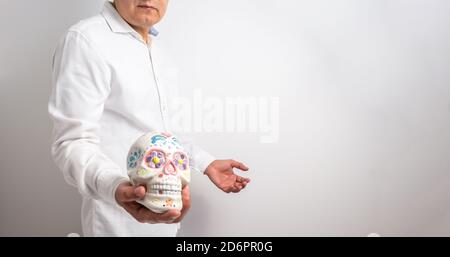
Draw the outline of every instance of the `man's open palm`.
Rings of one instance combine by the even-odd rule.
[[[239,176],[234,173],[233,168],[236,168],[244,171],[248,171],[248,167],[241,163],[233,160],[215,160],[207,167],[205,173],[216,186],[220,189],[227,193],[233,192],[236,193],[241,191],[250,181],[250,179]]]

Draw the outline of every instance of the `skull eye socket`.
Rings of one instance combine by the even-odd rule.
[[[163,167],[166,161],[165,155],[162,151],[156,150],[154,150],[150,152],[146,155],[145,162],[149,168],[158,169]]]
[[[182,170],[186,170],[188,166],[188,159],[186,155],[186,154],[180,152],[176,152],[173,157],[174,163],[178,168],[178,169]]]

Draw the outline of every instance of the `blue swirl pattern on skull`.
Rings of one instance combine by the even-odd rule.
[[[131,153],[128,158],[127,163],[128,168],[136,168],[137,164],[137,161],[142,157],[143,153],[144,152],[140,149],[138,149],[136,150],[131,152]]]

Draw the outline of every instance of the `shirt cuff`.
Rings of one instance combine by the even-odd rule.
[[[129,178],[128,177],[111,172],[103,172],[103,173],[98,179],[98,192],[101,198],[112,204],[118,204],[116,200],[115,193],[117,188],[120,184],[125,182],[129,182]]]
[[[200,151],[202,152],[197,153],[194,158],[194,168],[196,169],[200,172],[204,174],[206,170],[206,169],[216,158],[205,151]]]

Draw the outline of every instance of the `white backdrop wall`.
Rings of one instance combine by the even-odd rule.
[[[236,158],[249,164],[252,182],[245,191],[237,195],[220,193],[203,175],[194,175],[192,188],[193,206],[180,231],[180,236],[315,235],[365,236],[370,233],[385,235],[450,235],[450,15],[450,2],[446,0],[293,0],[271,1],[266,0],[188,1],[172,0],[165,21],[158,26],[161,40],[179,67],[179,80],[184,95],[193,98],[194,88],[206,97],[279,97],[279,139],[273,143],[261,143],[262,131],[244,133],[228,132],[191,133],[198,143],[220,158]],[[81,233],[80,218],[80,199],[76,190],[68,186],[50,158],[50,126],[46,108],[50,86],[50,69],[52,53],[58,39],[69,26],[101,11],[103,0],[76,0],[9,1],[0,0],[0,24],[2,31],[0,54],[0,131],[0,235],[65,235],[71,232]]]

